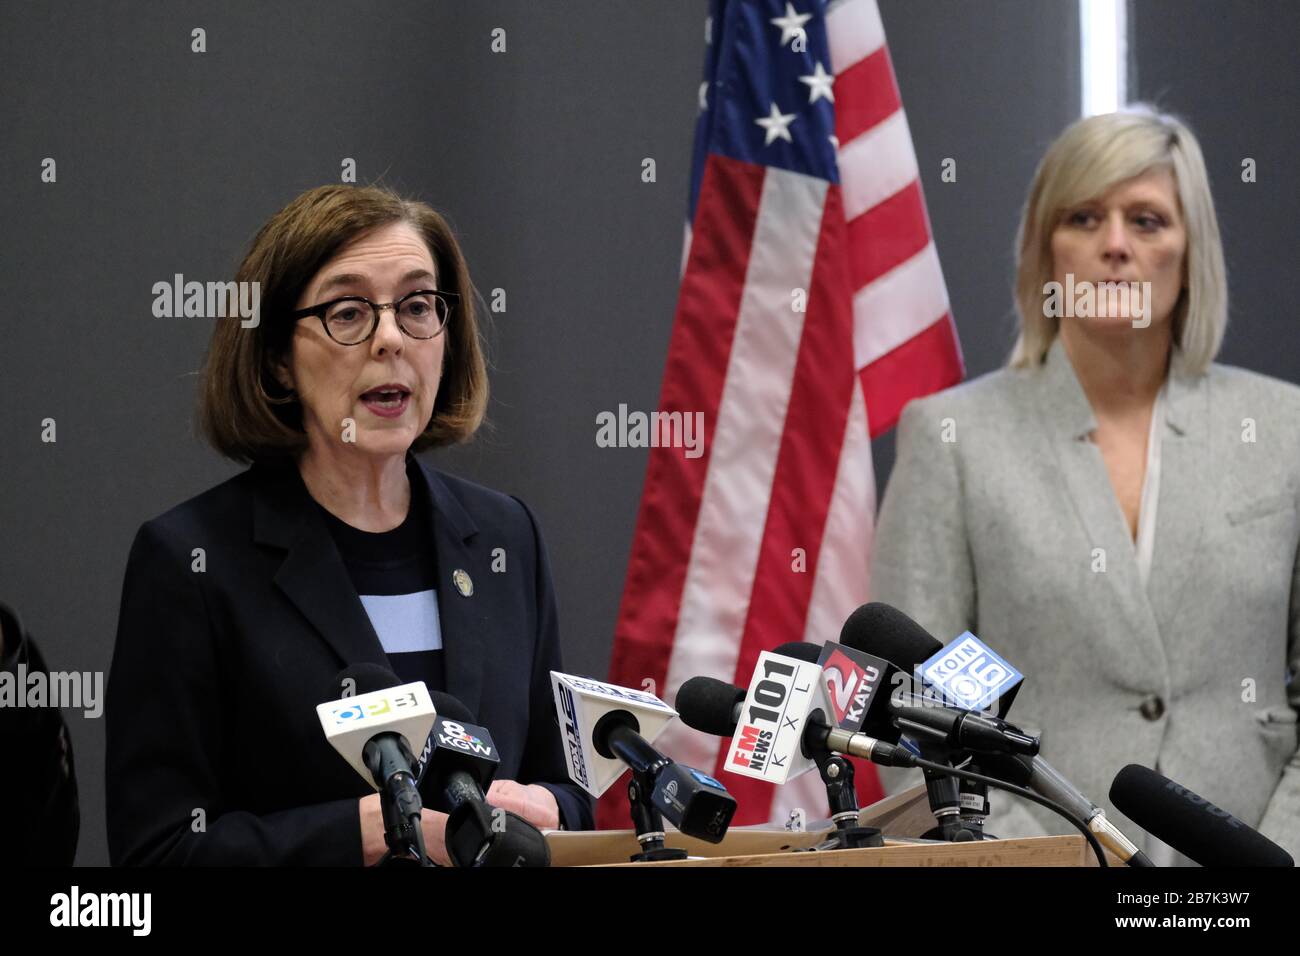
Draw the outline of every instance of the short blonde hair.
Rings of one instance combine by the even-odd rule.
[[[1204,374],[1220,349],[1227,321],[1227,281],[1223,250],[1206,168],[1196,137],[1180,119],[1139,102],[1117,112],[1092,116],[1075,121],[1052,143],[1037,169],[1017,232],[1015,253],[1017,264],[1015,296],[1021,327],[1008,364],[1013,367],[1030,367],[1042,363],[1059,329],[1059,319],[1043,314],[1044,286],[1053,279],[1051,237],[1065,211],[1155,167],[1170,169],[1176,182],[1187,234],[1187,285],[1175,305],[1171,319],[1173,340],[1182,351],[1185,367],[1194,374]]]
[[[289,352],[294,320],[287,318],[310,279],[348,242],[378,227],[397,222],[409,222],[423,237],[435,264],[438,288],[461,296],[443,333],[447,338],[442,378],[430,423],[411,445],[414,451],[468,440],[483,422],[488,398],[488,380],[479,329],[477,298],[462,251],[448,222],[426,203],[406,199],[384,186],[326,185],[304,192],[273,216],[259,231],[236,273],[236,282],[260,282],[262,322],[250,329],[228,318],[218,319],[209,345],[200,386],[197,416],[200,431],[221,454],[239,463],[295,456],[307,447],[300,402],[274,379],[274,365]]]

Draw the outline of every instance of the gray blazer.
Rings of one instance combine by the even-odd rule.
[[[1140,585],[1135,548],[1097,446],[1086,438],[1096,420],[1058,337],[1041,368],[1003,369],[907,405],[900,420],[897,459],[883,502],[875,538],[871,590],[874,599],[900,607],[945,643],[968,628],[1026,675],[1009,720],[1042,731],[1042,754],[1140,845],[1142,832],[1109,805],[1109,784],[1126,763],[1153,767],[1265,833],[1300,861],[1300,757],[1296,756],[1300,681],[1287,678],[1300,668],[1300,510],[1300,387],[1220,364],[1201,376],[1189,376],[1176,349],[1167,394],[1154,551],[1147,588]],[[1003,837],[1076,832],[1044,808],[995,791],[987,831]],[[881,779],[891,793],[920,777],[886,770]]]

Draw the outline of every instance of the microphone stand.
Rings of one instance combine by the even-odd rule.
[[[640,771],[633,770],[628,789],[631,816],[637,839],[642,848],[641,852],[630,857],[631,862],[649,862],[669,860],[685,860],[688,855],[684,848],[666,848],[662,815],[649,799],[654,789],[654,776],[651,769]]]
[[[973,781],[963,778],[959,783],[960,815],[963,827],[971,833],[977,841],[995,837],[985,837],[984,824],[990,810],[988,785],[981,781]],[[979,764],[979,757],[973,757],[966,765],[964,769],[981,774],[985,772]]]
[[[417,791],[413,788],[406,790],[386,786],[380,790],[382,811],[385,828],[385,840],[388,850],[379,862],[379,866],[432,866],[426,854],[421,824],[421,802]]]
[[[956,842],[968,842],[979,838],[968,827],[961,811],[958,780],[928,768],[923,768],[929,802],[937,825],[923,834],[922,838]],[[954,756],[965,756],[962,752],[953,753],[949,747],[930,740],[921,739],[916,741],[924,758],[933,762],[952,766]]]
[[[826,840],[811,849],[819,850],[838,849],[853,849],[885,846],[880,828],[858,825],[859,810],[855,790],[855,770],[851,762],[841,755],[820,748],[812,754],[825,787],[832,820],[837,830]]]

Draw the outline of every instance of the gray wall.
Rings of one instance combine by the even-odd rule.
[[[655,407],[673,312],[703,38],[704,2],[315,2],[308,4],[6,2],[0,9],[2,199],[0,271],[7,308],[0,358],[0,596],[18,608],[55,669],[108,670],[126,553],[138,524],[238,471],[196,440],[191,423],[195,382],[211,323],[151,317],[151,285],[178,272],[202,280],[228,278],[260,223],[301,190],[338,179],[343,157],[357,158],[360,181],[382,180],[435,204],[456,224],[480,289],[505,288],[508,307],[490,329],[494,428],[469,447],[432,455],[433,463],[529,500],[543,520],[557,580],[569,670],[604,673],[646,461],[644,449],[597,449],[594,416],[603,409]],[[1011,245],[1019,207],[1042,148],[1078,111],[1077,17],[1075,0],[880,0],[970,375],[999,366],[1011,340]],[[1294,107],[1296,13],[1287,3],[1234,5],[1230,31],[1216,15],[1183,15],[1188,2],[1142,2],[1137,15],[1140,91],[1164,90],[1166,105],[1184,111],[1205,138],[1228,242],[1239,319],[1227,347],[1230,360],[1296,380],[1298,363],[1277,272],[1295,264],[1294,129],[1279,118]],[[81,864],[105,864],[102,723],[69,712],[82,794]],[[1260,160],[1260,184],[1236,187],[1232,173],[1242,154]],[[881,487],[893,455],[889,436],[876,443]],[[207,54],[190,53],[190,29],[207,29]],[[491,28],[507,29],[507,53],[489,51]],[[58,160],[58,183],[39,181],[44,157]],[[943,158],[957,159],[957,183],[938,181]],[[41,443],[40,421],[56,419],[58,443]],[[640,182],[642,158],[657,160],[657,183]]]
[[[1300,35],[1300,5],[1292,0],[1258,0],[1245,4],[1198,0],[1143,0],[1135,5],[1137,94],[1183,116],[1196,132],[1205,154],[1225,248],[1230,291],[1229,325],[1220,360],[1294,382],[1300,380],[1300,315],[1289,283],[1300,264],[1300,165],[1300,125],[1297,121],[1300,68],[1295,42]],[[1257,182],[1242,182],[1242,159],[1249,157],[1257,162]]]

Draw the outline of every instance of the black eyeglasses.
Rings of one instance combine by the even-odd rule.
[[[290,313],[290,317],[296,320],[309,316],[319,317],[327,336],[342,345],[358,345],[368,340],[377,328],[381,310],[394,308],[399,329],[410,338],[426,340],[435,337],[443,331],[453,308],[459,305],[460,297],[458,293],[430,290],[416,290],[390,303],[374,303],[362,296],[347,296]]]

